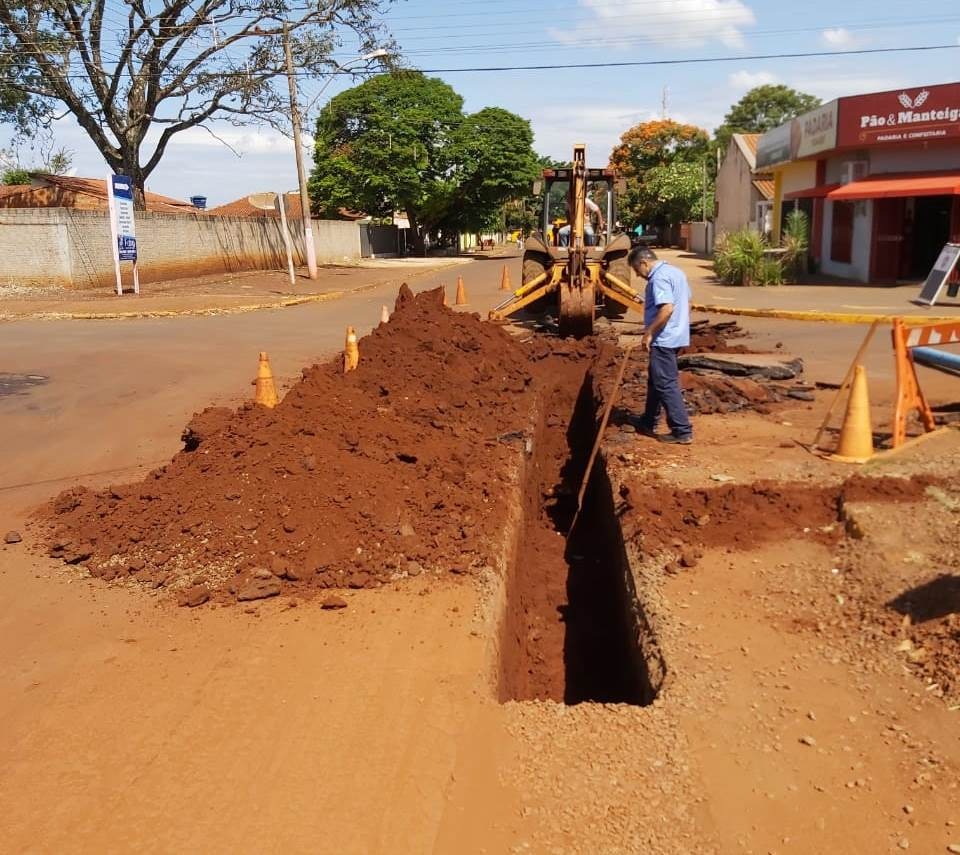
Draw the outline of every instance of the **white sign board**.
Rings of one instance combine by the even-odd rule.
[[[139,280],[137,266],[137,248],[134,217],[134,197],[132,181],[126,176],[110,174],[107,181],[107,191],[116,278],[117,293],[122,296],[122,287],[120,265],[121,261],[133,261],[134,292],[139,295]]]
[[[929,274],[922,288],[918,301],[931,306],[935,304],[940,293],[960,259],[960,244],[947,243],[944,247]],[[953,290],[951,286],[950,291],[953,297]]]

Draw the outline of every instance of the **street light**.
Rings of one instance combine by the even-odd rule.
[[[289,36],[289,25],[284,21],[283,30],[284,47],[287,70],[291,114],[304,234],[305,251],[310,280],[316,280],[318,276],[306,176],[304,168],[301,138],[301,123]],[[385,49],[378,49],[348,62],[343,65],[338,65],[318,94],[318,98],[333,79],[333,74],[346,69],[358,62],[367,62],[389,55]]]

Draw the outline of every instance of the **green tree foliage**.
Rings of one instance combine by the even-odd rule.
[[[0,184],[7,185],[24,185],[31,183],[31,172],[41,172],[56,175],[65,175],[69,173],[73,163],[73,152],[65,148],[61,148],[53,152],[46,154],[40,163],[30,166],[24,165],[14,151],[0,150]]]
[[[117,5],[101,0],[1,0],[0,5],[0,56],[8,57],[0,88],[0,99],[13,92],[13,109],[27,121],[44,122],[57,112],[71,113],[112,169],[133,179],[136,206],[142,207],[144,181],[159,164],[171,139],[177,134],[219,118],[236,124],[253,123],[287,127],[289,113],[284,46],[284,25],[288,28],[297,70],[321,75],[337,68],[334,52],[342,43],[366,52],[382,43],[378,14],[390,0],[326,0],[307,4],[286,0],[131,0]]]
[[[821,100],[815,96],[803,93],[781,84],[757,86],[748,92],[727,113],[723,123],[716,131],[716,141],[725,151],[734,133],[765,133],[820,105]]]
[[[621,211],[630,214],[637,223],[677,223],[689,221],[703,221],[704,187],[703,163],[675,161],[674,162],[647,170],[642,181],[629,185],[625,199],[621,204]],[[714,207],[714,188],[712,179],[707,175],[706,219],[712,218]]]
[[[538,173],[529,122],[500,108],[489,108],[464,116],[462,99],[446,82],[412,71],[399,71],[378,76],[333,98],[317,119],[314,169],[309,183],[313,206],[331,215],[341,208],[359,209],[374,216],[388,216],[395,211],[406,211],[417,246],[422,248],[425,235],[441,230],[479,230],[498,220],[504,202],[523,194]]]

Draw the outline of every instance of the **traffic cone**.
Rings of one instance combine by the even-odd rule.
[[[447,308],[448,304],[447,297],[446,295],[445,284],[441,284],[442,294],[442,306]]]
[[[865,368],[860,364],[856,367],[837,449],[830,458],[841,462],[862,463],[870,459],[874,453],[867,380]]]
[[[380,323],[388,323],[390,319],[390,314],[387,306],[383,305],[381,310],[381,314]]]
[[[344,353],[344,373],[357,369],[359,361],[359,351],[355,329],[351,326],[347,328],[347,332]]]
[[[455,303],[455,305],[459,306],[468,304],[462,276],[458,276]]]
[[[501,291],[506,291],[511,290],[510,276],[508,268],[506,264],[504,264],[503,267],[500,288]]]
[[[258,373],[255,381],[255,402],[269,408],[274,408],[278,403],[278,397],[267,352],[259,352],[259,358]]]

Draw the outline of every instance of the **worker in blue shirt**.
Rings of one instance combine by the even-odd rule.
[[[648,385],[645,411],[640,420],[640,432],[666,443],[692,444],[692,427],[682,395],[677,361],[679,350],[690,344],[690,320],[689,316],[690,288],[685,275],[681,270],[657,258],[653,251],[643,246],[631,250],[628,261],[633,271],[647,281],[644,300],[644,332],[641,342],[643,349],[649,352]],[[665,410],[669,434],[657,434],[656,430],[661,410]]]

